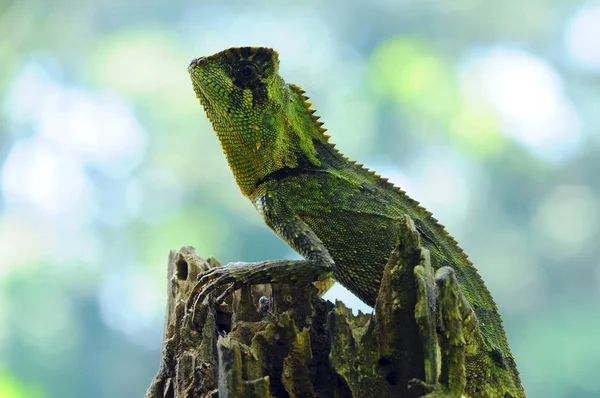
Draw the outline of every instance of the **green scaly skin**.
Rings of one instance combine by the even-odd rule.
[[[199,281],[191,300],[194,305],[217,287],[230,284],[221,297],[244,285],[268,283],[306,283],[334,278],[369,305],[374,307],[385,265],[398,239],[399,224],[406,214],[412,218],[430,255],[433,269],[443,271],[452,267],[451,278],[437,277],[438,287],[447,285],[443,292],[453,292],[455,299],[466,301],[455,313],[462,313],[460,336],[464,335],[464,357],[447,357],[445,362],[451,365],[462,380],[454,383],[468,397],[525,397],[496,305],[478,273],[456,242],[428,211],[380,176],[345,157],[334,148],[300,87],[285,82],[278,74],[279,66],[278,53],[268,48],[243,47],[230,49],[192,61],[188,69],[197,95],[221,143],[231,169],[243,194],[250,199],[269,227],[305,259],[296,261],[272,260],[254,263],[234,263],[206,272]],[[436,387],[429,396],[454,396],[446,387]],[[459,287],[453,290],[451,280],[455,275]],[[442,293],[438,293],[441,310],[445,306]]]

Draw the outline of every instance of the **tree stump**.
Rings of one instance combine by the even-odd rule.
[[[418,397],[426,393],[418,383],[409,384],[415,378],[434,385],[439,367],[436,326],[429,321],[435,318],[435,301],[434,281],[428,251],[421,246],[419,235],[410,218],[406,217],[398,245],[392,253],[385,270],[374,314],[354,314],[341,302],[332,303],[321,299],[315,285],[263,285],[242,288],[230,295],[222,305],[214,305],[214,293],[196,307],[195,314],[185,313],[185,303],[196,281],[197,275],[210,267],[221,266],[215,259],[204,260],[196,255],[192,247],[183,247],[179,252],[170,252],[168,274],[168,300],[161,360],[158,372],[146,393],[145,398],[240,397]]]

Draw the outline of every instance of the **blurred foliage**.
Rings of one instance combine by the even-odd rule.
[[[474,261],[498,303],[526,390],[531,397],[599,396],[600,345],[596,338],[600,317],[600,177],[600,43],[600,2],[571,0],[414,2],[382,0],[307,2],[152,0],[141,2],[91,1],[0,0],[0,370],[0,397],[141,397],[158,367],[166,289],[167,251],[192,244],[201,256],[216,256],[221,262],[297,257],[265,227],[250,203],[240,195],[218,143],[191,88],[186,68],[190,59],[236,45],[269,45],[280,52],[281,76],[304,87],[340,149],[393,181],[435,213]],[[366,308],[337,285],[326,296],[341,298],[352,308]]]
[[[24,385],[20,383],[10,374],[6,372],[2,372],[0,369],[0,396],[4,398],[43,398],[44,395],[39,388]]]

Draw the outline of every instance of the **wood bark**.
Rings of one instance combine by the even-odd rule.
[[[197,305],[194,316],[185,312],[185,303],[199,273],[211,267],[221,265],[214,259],[204,260],[196,255],[193,248],[185,247],[169,256],[168,279],[168,300],[161,360],[158,372],[147,391],[146,398],[239,397],[418,397],[425,393],[420,385],[408,383],[412,379],[418,379],[430,384],[435,383],[438,353],[435,326],[431,321],[435,316],[435,305],[433,277],[426,250],[421,247],[419,236],[411,220],[407,217],[398,246],[393,251],[384,273],[374,313],[354,315],[342,302],[331,303],[320,298],[316,287],[312,285],[265,285],[242,288],[228,297],[223,305],[215,305],[214,300],[218,292]],[[415,269],[430,275],[425,285],[416,283]]]

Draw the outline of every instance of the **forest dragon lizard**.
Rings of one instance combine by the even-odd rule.
[[[193,306],[215,288],[228,284],[219,301],[232,291],[246,285],[269,283],[306,283],[334,278],[371,307],[375,304],[384,268],[398,239],[399,222],[406,214],[412,218],[430,254],[438,281],[445,278],[459,282],[447,285],[464,303],[462,322],[466,325],[464,357],[449,362],[463,368],[464,380],[454,385],[431,385],[429,397],[525,397],[496,305],[478,273],[456,242],[429,212],[391,183],[344,156],[335,149],[300,86],[286,83],[279,75],[278,53],[270,48],[241,47],[229,49],[210,56],[194,59],[188,68],[195,92],[214,128],[235,178],[244,196],[250,199],[269,227],[302,256],[304,260],[273,260],[250,263],[233,263],[209,270],[200,277],[188,304]],[[437,305],[444,311],[444,301]]]

